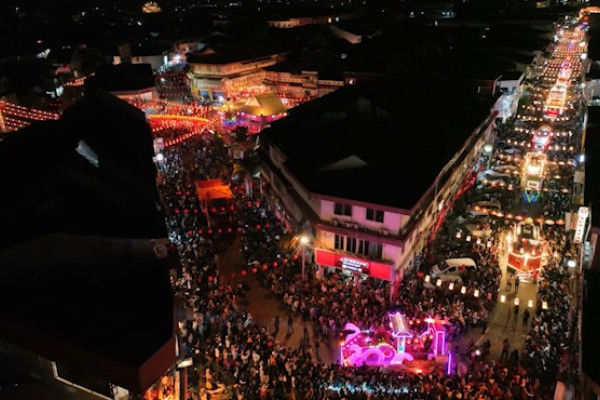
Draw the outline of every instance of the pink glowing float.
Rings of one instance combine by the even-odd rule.
[[[390,320],[389,330],[380,330],[376,332],[369,330],[362,330],[356,325],[352,323],[347,323],[344,328],[347,335],[340,347],[340,365],[345,366],[401,366],[408,362],[419,361],[449,362],[450,358],[446,351],[446,331],[444,327],[445,321],[427,317],[424,321],[418,320],[406,320],[405,316],[399,312],[387,314]],[[425,323],[425,328],[417,332],[409,327],[415,324],[421,326]]]

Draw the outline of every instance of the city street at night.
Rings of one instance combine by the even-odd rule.
[[[335,2],[310,6],[290,2],[100,1],[98,5],[68,3],[68,18],[12,0],[0,9],[0,25],[8,32],[25,32],[37,21],[43,26],[0,53],[0,159],[7,187],[0,218],[6,226],[0,250],[5,296],[0,333],[0,361],[6,376],[0,383],[0,400],[47,399],[64,392],[69,399],[160,400],[514,400],[585,400],[600,397],[594,334],[595,283],[600,195],[596,187],[598,114],[589,110],[599,104],[598,7],[578,2],[441,3]],[[47,19],[61,34],[47,35]],[[21,291],[14,310],[10,289]]]

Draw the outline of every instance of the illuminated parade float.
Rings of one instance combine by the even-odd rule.
[[[507,235],[508,251],[508,266],[521,271],[530,272],[535,276],[535,272],[542,266],[542,262],[544,249],[544,244],[541,238],[539,225],[535,224],[530,218],[526,220],[518,223],[514,227],[513,232]]]
[[[449,372],[451,367],[451,357],[447,350],[445,321],[432,318],[409,320],[399,312],[387,314],[390,320],[389,329],[369,330],[362,330],[353,323],[346,323],[344,331],[347,335],[345,340],[340,347],[340,364],[347,367],[352,366],[386,366],[397,367],[403,370],[420,373],[426,370],[431,370],[442,364]]]

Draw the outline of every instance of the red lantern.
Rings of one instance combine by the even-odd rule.
[[[212,234],[213,232],[213,230],[212,229],[208,229],[208,234]]]
[[[232,228],[230,226],[228,229],[227,227],[227,232],[230,233],[232,232]]]
[[[207,282],[213,282],[214,278],[212,276],[208,276],[207,280],[209,281]]]
[[[198,209],[194,209],[193,212],[196,214],[199,212]]]
[[[292,259],[295,260],[297,260],[297,255],[293,255]]]
[[[188,214],[189,212],[189,210],[188,209],[184,209],[184,214]]]
[[[191,230],[188,231],[188,236],[191,236],[193,233],[193,231]]]
[[[200,234],[203,234],[203,230],[198,230],[199,235]]]
[[[176,209],[174,210],[175,214],[179,214],[180,210],[178,209]]]
[[[220,228],[219,227],[217,231],[219,232],[217,233],[222,233],[222,229]]]
[[[236,277],[236,273],[234,271],[232,274],[231,272],[231,277],[234,278]]]
[[[270,226],[269,222],[268,224],[267,222],[265,225],[265,228],[269,228]]]
[[[242,270],[241,273],[242,276],[244,276],[248,273],[247,272],[246,270]]]
[[[260,230],[261,226],[262,225],[256,225],[256,229],[259,230]]]
[[[258,271],[256,267],[253,267],[251,270],[252,273],[255,274],[256,274],[257,270]]]
[[[241,232],[242,230],[241,226],[240,228],[239,226],[237,229],[237,232]]]
[[[273,267],[276,267],[274,268],[278,267],[278,263],[277,262],[273,262]]]
[[[268,268],[267,264],[263,264],[262,267],[262,268],[264,271],[268,269]]]
[[[286,257],[285,259],[284,257],[283,262],[284,265],[287,264],[288,261]]]

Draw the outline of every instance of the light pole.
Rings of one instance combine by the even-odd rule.
[[[302,255],[302,279],[305,280],[306,278],[306,274],[305,267],[306,263],[305,256],[305,248],[308,243],[309,243],[309,239],[307,236],[303,235],[300,238],[301,249]]]

